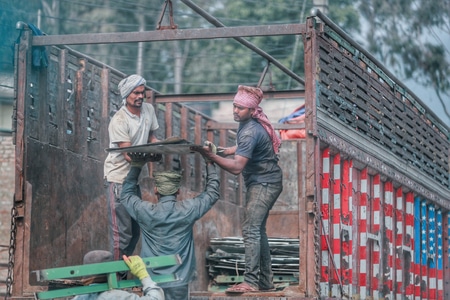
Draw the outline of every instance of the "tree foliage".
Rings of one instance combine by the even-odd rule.
[[[450,3],[446,0],[360,0],[356,2],[351,0],[330,0],[327,16],[352,36],[365,31],[363,46],[376,56],[395,74],[400,74],[400,79],[412,79],[424,85],[432,86],[443,104],[443,98],[449,95],[449,50],[439,39],[438,31],[449,33]],[[257,84],[267,64],[266,60],[232,39],[217,39],[213,40],[202,40],[122,44],[82,45],[72,47],[127,74],[140,71],[152,87],[164,93],[199,93],[212,91],[223,92],[235,91],[237,84]],[[136,0],[132,2],[121,0],[48,0],[30,1],[25,7],[20,0],[0,0],[2,7],[0,14],[2,26],[9,39],[5,48],[4,44],[0,50],[3,67],[11,54],[9,46],[19,34],[13,29],[17,20],[37,24],[37,11],[41,10],[41,29],[48,34],[100,33],[109,32],[126,32],[155,29],[160,17],[165,0]],[[304,23],[313,6],[313,0],[224,0],[220,1],[194,0],[195,4],[217,19],[225,26]],[[285,66],[301,76],[304,70],[301,38],[294,36],[274,36],[270,37],[255,37],[246,39],[276,59]],[[179,0],[173,0],[173,18],[179,29],[215,27]],[[275,67],[271,67],[262,85],[276,89],[294,88],[299,85]],[[169,8],[167,8],[161,25],[167,25]]]
[[[137,63],[143,63],[143,74],[154,88],[165,93],[194,93],[209,92],[213,87],[216,92],[233,92],[238,84],[257,84],[268,61],[231,39],[205,40],[144,43],[143,61],[137,62],[138,49],[136,44],[93,45],[72,46],[77,49],[126,73],[135,73]],[[100,0],[92,2],[61,0],[57,12],[47,12],[53,18],[44,24],[49,24],[54,20],[58,20],[59,26],[49,26],[44,30],[49,34],[55,34],[59,31],[64,34],[98,32],[112,32],[137,31],[141,28],[138,20],[143,19],[145,30],[154,30],[159,19],[164,2],[163,0],[139,0],[128,4],[121,0]],[[236,26],[291,23],[303,23],[312,7],[312,1],[286,0],[249,0],[245,1],[227,0],[211,5],[211,1],[199,0],[194,2],[226,26]],[[301,76],[303,72],[302,43],[296,43],[296,36],[277,36],[247,39]],[[173,1],[174,19],[179,28],[191,28],[214,27],[180,1]],[[358,28],[357,13],[349,0],[341,0],[332,2],[330,10],[336,18],[338,24],[354,29]],[[290,78],[273,66],[266,78],[267,84],[273,88],[284,89],[289,85]],[[41,0],[43,7],[55,7],[54,0]],[[162,22],[168,23],[168,8]]]
[[[362,14],[368,22],[369,29],[366,36],[368,50],[381,59],[380,60],[403,79],[411,79],[420,84],[433,87],[446,113],[450,117],[444,98],[450,97],[450,64],[449,60],[450,54],[448,46],[441,39],[438,32],[447,33],[447,39],[450,32],[450,3],[446,0],[417,0],[413,1],[407,0],[360,0],[358,7]]]

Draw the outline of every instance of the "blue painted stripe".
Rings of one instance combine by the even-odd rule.
[[[421,264],[425,266],[427,265],[427,220],[427,210],[426,201],[422,200],[421,203]]]
[[[421,250],[420,252],[421,246],[420,248],[421,242],[421,238],[420,240],[421,235],[420,218],[420,199],[416,196],[414,203],[414,263],[416,264],[420,264],[420,256]]]
[[[437,242],[438,246],[437,253],[438,254],[437,265],[438,270],[443,270],[443,237],[442,239],[443,233],[443,224],[442,211],[439,209],[437,212]]]

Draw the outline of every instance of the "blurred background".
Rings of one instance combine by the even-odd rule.
[[[219,20],[225,26],[240,26],[276,24],[304,23],[313,8],[319,8],[354,39],[385,65],[390,71],[407,85],[446,125],[450,124],[450,21],[450,2],[446,0],[358,0],[224,0],[220,1],[192,0],[191,2]],[[223,92],[234,92],[239,84],[256,85],[266,64],[266,60],[232,39],[138,43],[75,45],[70,47],[80,51],[127,74],[138,73],[145,77],[149,86],[164,94]],[[65,34],[152,31],[159,25],[169,25],[169,6],[165,11],[165,16],[161,17],[165,0],[136,0],[131,3],[123,0],[0,0],[1,45],[0,50],[0,129],[6,134],[10,128],[10,112],[12,100],[13,46],[20,32],[15,26],[18,21],[33,24],[49,35]],[[296,74],[303,75],[302,41],[300,36],[249,37],[248,40],[268,53]],[[179,29],[215,27],[180,0],[173,0],[173,20]],[[264,84],[264,89],[284,90],[302,88],[298,83],[272,66]],[[210,103],[207,110],[214,110],[214,103]]]

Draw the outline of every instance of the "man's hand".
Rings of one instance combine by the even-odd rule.
[[[209,158],[211,157],[217,153],[217,148],[213,143],[209,141],[205,141],[204,144],[204,146],[196,145],[189,148],[192,150],[198,152],[202,155],[206,163],[211,162],[213,161]]]
[[[226,151],[226,149],[222,147],[217,147],[217,151],[216,153],[218,156],[225,157],[227,156]]]
[[[136,255],[128,257],[125,255],[123,255],[123,259],[130,269],[131,273],[141,280],[144,278],[149,277],[149,274],[146,268],[146,266],[141,257]]]
[[[142,168],[142,166],[146,164],[144,163],[151,162],[160,161],[162,158],[162,154],[154,153],[147,153],[135,152],[131,152],[126,154],[131,158],[131,164],[132,166],[136,166]]]
[[[198,146],[196,147],[191,147],[191,149],[200,153],[203,157],[206,163],[210,163],[213,161],[209,158],[212,156],[216,154],[217,152],[217,148],[213,143],[209,141],[205,141],[203,147]]]
[[[209,141],[205,141],[204,144],[207,148],[208,147],[210,152],[214,155],[216,155],[217,151],[217,149],[216,145]],[[210,161],[209,159],[205,158],[205,161]]]

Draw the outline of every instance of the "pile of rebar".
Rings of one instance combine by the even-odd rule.
[[[207,264],[210,280],[209,291],[221,291],[234,284],[243,281],[243,275],[245,267],[244,250],[244,246],[243,239],[239,237],[227,237],[223,238],[215,238],[210,240],[210,247],[206,254]],[[285,286],[291,284],[298,284],[299,262],[299,239],[269,238],[269,245],[271,253],[272,265],[272,269],[274,273],[274,282],[276,286]]]

